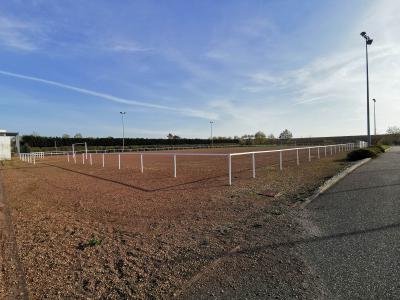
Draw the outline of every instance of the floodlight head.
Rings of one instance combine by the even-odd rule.
[[[376,102],[376,99],[375,98],[371,100],[375,101],[373,102]]]
[[[359,34],[363,37],[367,36],[366,35],[366,32],[362,32]]]
[[[366,40],[367,45],[371,45],[373,41],[373,39],[369,38],[368,37],[367,42]]]

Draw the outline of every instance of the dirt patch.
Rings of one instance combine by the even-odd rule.
[[[24,271],[19,256],[15,235],[7,200],[6,199],[3,192],[3,184],[0,172],[0,298],[3,299],[28,299],[28,291],[26,285]]]
[[[187,159],[180,159],[177,178],[171,178],[171,161],[145,159],[145,173],[140,175],[136,158],[125,157],[122,170],[117,170],[115,161],[108,160],[109,169],[99,166],[99,157],[94,158],[94,166],[67,163],[64,157],[33,166],[14,161],[1,169],[7,196],[9,200],[19,253],[25,272],[28,289],[33,299],[52,298],[107,298],[111,299],[132,298],[154,298],[191,297],[206,298],[210,296],[230,298],[236,295],[256,298],[278,295],[293,297],[319,293],[312,287],[315,280],[307,275],[307,268],[300,257],[292,251],[290,244],[286,247],[278,246],[302,234],[302,229],[292,216],[291,204],[307,195],[327,177],[334,175],[344,164],[334,160],[343,157],[342,153],[333,158],[327,157],[297,166],[292,156],[285,163],[283,172],[278,169],[275,156],[258,158],[257,178],[251,179],[251,161],[243,158],[235,160],[234,186],[226,186],[226,161],[215,159],[211,164],[200,159],[191,162]],[[260,280],[269,284],[249,286],[240,274],[254,275],[266,270]],[[272,199],[257,194],[266,189],[280,192],[281,196]]]

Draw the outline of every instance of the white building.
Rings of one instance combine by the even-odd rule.
[[[3,160],[11,160],[11,136],[7,136],[6,130],[1,130],[0,128],[0,161]]]

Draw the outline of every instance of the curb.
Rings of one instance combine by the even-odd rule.
[[[300,204],[299,207],[303,209],[316,198],[341,180],[355,170],[371,160],[371,158],[366,158],[347,168],[338,174],[328,180],[321,185],[314,193],[314,194],[309,197],[305,199],[305,201]]]

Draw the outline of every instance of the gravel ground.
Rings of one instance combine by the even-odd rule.
[[[133,185],[131,174],[126,170],[105,170],[60,164],[34,166],[14,161],[1,169],[6,199],[10,208],[17,246],[30,297],[34,299],[72,298],[77,299],[100,298],[116,299],[203,298],[258,298],[275,297],[283,299],[292,298],[314,298],[321,295],[322,288],[300,254],[295,251],[291,241],[303,236],[303,231],[297,220],[292,206],[293,202],[304,198],[323,181],[344,167],[344,162],[334,160],[343,158],[343,152],[333,158],[329,157],[296,166],[287,167],[281,172],[274,166],[257,170],[257,179],[251,179],[248,173],[237,174],[232,188],[225,185],[226,177],[203,180],[186,184],[184,179],[170,188],[171,179],[161,176],[164,188],[153,189],[143,188]],[[273,199],[257,194],[267,189],[282,193],[279,197]]]

